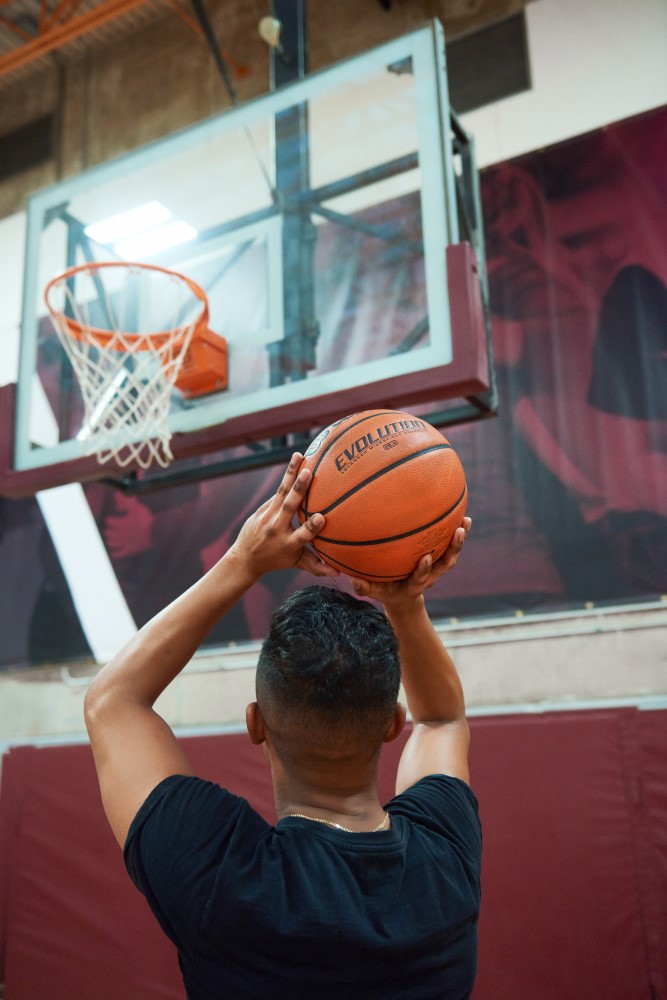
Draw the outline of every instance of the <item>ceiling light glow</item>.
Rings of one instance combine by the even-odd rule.
[[[115,252],[120,256],[128,260],[140,260],[166,249],[192,240],[198,236],[197,229],[182,221],[176,221],[168,224],[120,241],[114,245]]]
[[[87,226],[84,231],[89,238],[101,244],[111,244],[161,224],[171,218],[171,213],[165,206],[155,200],[141,205]]]

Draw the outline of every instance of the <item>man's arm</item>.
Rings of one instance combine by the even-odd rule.
[[[468,758],[469,732],[461,683],[452,660],[435,631],[424,606],[424,600],[421,596],[411,608],[387,609],[387,615],[399,640],[402,680],[413,725],[413,730],[401,756],[397,776],[397,794],[427,775],[435,773],[448,774],[469,782]]]
[[[433,565],[429,555],[423,558],[411,579],[393,584],[370,584],[363,581],[354,581],[356,594],[380,600],[398,638],[402,680],[413,724],[413,730],[403,752],[398,768],[396,791],[400,793],[427,775],[438,773],[450,775],[469,781],[468,758],[469,734],[462,686],[453,662],[437,634],[426,611],[423,594],[441,576],[454,567],[471,524],[470,518],[465,518],[463,527],[457,530],[449,548],[441,560]]]
[[[318,559],[306,546],[323,526],[324,518],[318,514],[294,531],[290,524],[312,477],[307,469],[297,475],[302,456],[294,455],[276,495],[247,520],[234,545],[204,577],[151,621],[102,669],[89,688],[85,701],[85,717],[98,775],[105,812],[118,842],[123,846],[132,820],[148,794],[161,780],[173,774],[193,774],[191,767],[169,726],[153,709],[154,701],[186,665],[211,629],[265,571],[296,566],[320,576],[338,575]]]

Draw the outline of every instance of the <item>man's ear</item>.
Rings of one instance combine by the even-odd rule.
[[[264,720],[261,711],[256,701],[249,704],[246,709],[246,725],[251,742],[256,745],[263,744],[266,738]]]
[[[385,734],[383,742],[391,742],[397,739],[404,729],[406,721],[406,708],[399,702],[396,706],[394,717],[391,725]]]

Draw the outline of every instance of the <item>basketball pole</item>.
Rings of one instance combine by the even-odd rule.
[[[303,379],[315,366],[315,351],[319,333],[315,304],[314,252],[316,235],[309,209],[300,200],[310,189],[309,123],[308,106],[305,102],[278,114],[274,118],[275,180],[278,204],[297,208],[284,213],[282,233],[282,257],[284,300],[284,337],[269,346],[271,387],[288,381]],[[308,71],[306,0],[274,0],[274,15],[281,26],[281,51],[271,46],[271,90],[304,78]]]

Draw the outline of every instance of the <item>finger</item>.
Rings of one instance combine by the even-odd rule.
[[[286,470],[274,496],[269,500],[269,505],[274,504],[277,506],[281,506],[292,488],[297,477],[298,471],[303,458],[299,452],[295,452],[292,456]]]
[[[263,502],[256,512],[257,514],[261,514],[265,511],[271,506],[275,499],[275,497],[271,497]]]
[[[453,568],[456,564],[466,538],[466,532],[464,527],[460,527],[455,532],[448,548],[445,552],[441,559],[436,562],[432,568],[437,578],[441,576]]]
[[[297,562],[297,567],[320,577],[336,577],[340,575],[339,571],[325,563],[313,552],[305,549]]]
[[[427,579],[430,574],[432,568],[433,562],[432,554],[426,553],[420,560],[416,568],[409,579],[409,583],[414,583],[420,585]]]
[[[310,517],[301,525],[293,531],[290,541],[295,547],[302,547],[308,544],[321,530],[325,523],[325,519],[323,515],[319,513],[315,513]]]
[[[421,557],[413,573],[401,582],[407,594],[414,596],[418,596],[429,585],[429,581],[433,565],[432,555],[429,553]]]
[[[464,524],[454,532],[450,545],[455,551],[460,552],[467,537],[469,528]]]
[[[312,478],[312,472],[308,469],[302,468],[294,478],[291,486],[286,495],[283,495],[281,506],[281,513],[289,523],[301,504]],[[317,531],[323,526],[319,523],[317,523]]]
[[[356,578],[351,578],[351,583],[356,596],[382,602],[385,599],[391,588],[391,584],[382,583]]]
[[[463,527],[465,538],[469,534],[472,524],[472,519],[469,517],[464,517],[462,524],[462,529]]]

